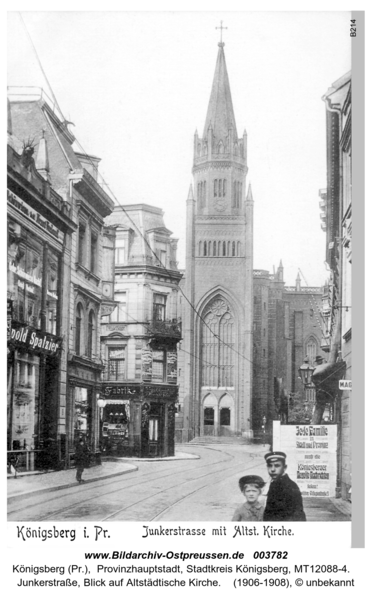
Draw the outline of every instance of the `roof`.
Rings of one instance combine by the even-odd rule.
[[[213,133],[217,140],[223,139],[228,136],[229,128],[232,127],[234,140],[237,136],[237,132],[233,107],[229,81],[226,64],[224,50],[224,43],[218,43],[219,49],[212,87],[208,108],[206,120],[204,129],[203,138],[207,138],[209,126],[213,127]]]

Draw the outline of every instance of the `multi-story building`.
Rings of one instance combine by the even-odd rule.
[[[56,468],[64,464],[66,457],[66,441],[65,414],[67,401],[66,390],[68,313],[69,295],[71,237],[76,229],[70,200],[58,193],[58,187],[50,173],[47,137],[41,128],[34,128],[29,120],[21,126],[17,105],[8,104],[8,188],[7,195],[8,229],[7,291],[8,309],[8,449],[19,468],[35,469]]]
[[[302,286],[300,274],[296,278],[295,286],[286,286],[284,280],[284,269],[281,261],[275,273],[262,270],[253,270],[254,309],[253,314],[253,429],[256,436],[263,428],[270,433],[273,420],[279,419],[284,423],[310,422],[315,403],[314,389],[304,389],[298,377],[298,370],[307,357],[310,365],[314,365],[316,356],[325,356],[322,352],[322,299],[325,288]],[[328,405],[327,418],[332,420],[332,407]]]
[[[351,338],[352,334],[351,307],[352,217],[351,168],[352,153],[351,142],[351,74],[348,73],[334,82],[323,97],[326,109],[327,177],[327,189],[320,190],[322,227],[326,234],[326,261],[330,269],[330,277],[324,297],[324,316],[323,349],[329,353],[328,362],[323,372],[318,375],[314,372],[317,387],[322,389],[335,405],[337,422],[339,426],[338,449],[338,491],[344,499],[350,499],[351,479],[351,446],[350,441],[351,413],[350,409],[351,389],[339,390],[339,379],[352,380],[352,371]]]
[[[115,260],[115,284],[114,297],[117,304],[115,310],[109,315],[103,317],[101,334],[102,352],[105,364],[101,395],[101,446],[104,452],[138,456],[174,456],[174,426],[178,400],[177,371],[177,343],[181,340],[180,315],[177,300],[178,284],[182,276],[178,269],[176,260],[177,242],[165,226],[161,209],[145,204],[117,206],[105,220],[106,225],[116,229]],[[112,294],[108,283],[103,293]]]
[[[181,299],[183,307],[182,382],[183,396],[180,400],[183,423],[181,439],[185,442],[198,435],[227,435],[247,433],[251,430],[252,354],[252,302],[253,200],[251,186],[246,193],[247,157],[247,132],[238,137],[224,52],[224,43],[220,42],[216,66],[203,134],[194,133],[193,185],[190,189],[187,202],[186,277]]]
[[[104,219],[113,211],[114,203],[98,182],[98,158],[75,151],[73,146],[75,138],[68,127],[68,123],[41,89],[10,89],[11,113],[14,137],[36,147],[36,167],[44,178],[52,183],[63,211],[68,210],[69,219],[73,222],[75,231],[61,240],[61,260],[57,263],[56,242],[46,253],[45,244],[37,251],[52,264],[45,267],[45,276],[54,277],[48,288],[41,285],[41,301],[48,307],[53,306],[53,300],[63,302],[58,332],[63,338],[60,367],[55,366],[56,376],[59,380],[58,399],[58,413],[47,419],[46,430],[53,431],[52,421],[55,417],[61,449],[60,453],[67,466],[74,452],[77,438],[82,436],[86,438],[93,455],[99,452],[99,412],[97,407],[103,364],[100,355],[100,325],[102,311],[108,312],[114,308],[113,295],[102,295],[111,273],[106,274],[106,265],[110,265],[110,260],[103,261],[103,256],[114,252],[113,233],[104,224]],[[52,386],[52,379],[47,377],[47,382],[38,393],[50,394],[45,385]],[[34,249],[28,260],[38,262]],[[45,320],[54,318],[49,308]],[[61,297],[56,293],[56,285],[60,291]],[[113,293],[113,278],[110,285]]]

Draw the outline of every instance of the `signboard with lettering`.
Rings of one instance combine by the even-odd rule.
[[[101,394],[103,398],[110,398],[114,399],[118,398],[123,399],[127,399],[141,396],[140,395],[140,388],[139,384],[135,385],[109,384],[102,384],[101,390]]]
[[[36,223],[48,232],[58,239],[63,240],[63,235],[61,231],[46,219],[39,213],[32,208],[19,197],[9,190],[7,190],[7,201],[15,208],[23,214],[32,219]]]
[[[147,346],[142,348],[142,377],[143,381],[151,381],[152,377],[152,353],[151,349]]]
[[[296,482],[300,489],[303,497],[326,498],[335,497],[337,467],[337,425],[332,424],[312,425],[281,425],[279,421],[273,421],[273,449],[287,453],[287,472],[290,478]]]
[[[16,347],[19,347],[26,350],[35,352],[37,354],[44,354],[52,356],[58,355],[61,349],[62,342],[61,338],[51,334],[42,332],[31,327],[12,322],[11,326],[10,343]]]
[[[352,381],[350,380],[339,380],[339,389],[342,390],[351,390],[352,388]]]
[[[11,332],[12,328],[11,326],[12,322],[13,310],[13,302],[12,300],[8,298],[7,301],[7,336],[8,342],[11,338]]]

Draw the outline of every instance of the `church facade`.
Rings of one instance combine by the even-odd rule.
[[[252,362],[253,203],[251,187],[246,190],[247,164],[247,132],[238,138],[223,45],[220,41],[216,66],[204,129],[201,138],[195,131],[193,169],[194,186],[190,186],[187,202],[186,274],[181,289],[180,299],[183,309],[183,339],[180,349],[181,368],[180,387],[180,403],[177,418],[177,441],[187,441],[199,435],[221,435],[248,434],[251,429]]]

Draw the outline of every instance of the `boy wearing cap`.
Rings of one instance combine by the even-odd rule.
[[[306,517],[303,508],[302,496],[299,488],[295,482],[291,480],[285,472],[287,467],[286,464],[286,454],[283,452],[268,452],[265,456],[268,472],[271,478],[271,482],[267,496],[267,500],[263,518],[264,521],[306,521]]]
[[[237,508],[233,516],[232,521],[263,521],[264,506],[260,500],[261,490],[265,483],[261,477],[254,475],[243,476],[239,481],[239,487],[247,501],[238,508]]]

